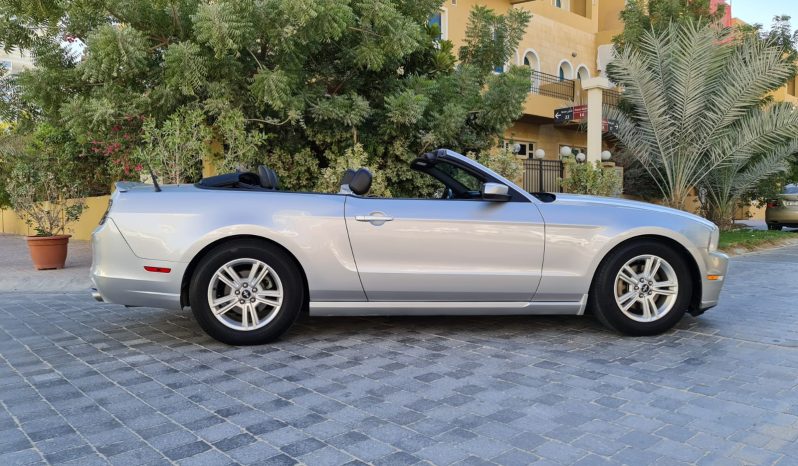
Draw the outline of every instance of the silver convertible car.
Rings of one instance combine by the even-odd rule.
[[[214,338],[233,345],[266,343],[282,335],[304,311],[312,316],[411,315],[593,314],[607,327],[629,335],[652,335],[671,329],[687,312],[696,315],[717,304],[729,259],[717,250],[719,235],[716,225],[689,213],[649,204],[619,199],[548,193],[529,194],[510,181],[463,155],[441,149],[417,158],[408,168],[434,178],[440,186],[437,198],[384,198],[368,196],[373,175],[366,169],[346,171],[338,195],[280,191],[276,174],[264,165],[255,173],[235,173],[206,178],[193,185],[152,185],[119,182],[103,221],[93,234],[93,262],[91,270],[95,298],[104,302],[180,310],[189,305],[201,327]]]

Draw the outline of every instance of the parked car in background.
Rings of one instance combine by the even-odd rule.
[[[786,185],[782,194],[778,195],[776,199],[769,201],[766,208],[766,222],[769,230],[780,230],[784,227],[798,228],[798,184]]]
[[[653,335],[672,328],[687,311],[697,315],[717,304],[729,258],[717,251],[719,230],[712,222],[682,211],[629,200],[563,194],[527,193],[510,181],[465,156],[445,149],[419,156],[408,168],[440,185],[433,198],[384,198],[368,196],[373,176],[367,169],[346,170],[339,194],[281,192],[275,172],[262,165],[257,173],[235,173],[207,178],[194,185],[160,187],[140,184],[118,184],[103,222],[94,233],[91,275],[97,300],[127,305],[179,309],[189,305],[201,327],[214,338],[232,344],[254,344],[272,341],[288,329],[304,309],[318,316],[528,314],[581,315],[590,310],[608,327],[630,335]]]

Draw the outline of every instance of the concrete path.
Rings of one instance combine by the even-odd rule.
[[[70,240],[66,265],[65,269],[55,270],[37,271],[33,266],[30,258],[27,243],[24,237],[13,235],[0,235],[0,292],[18,291],[33,292],[86,291],[91,285],[89,277],[89,268],[91,264],[91,245],[89,241]]]

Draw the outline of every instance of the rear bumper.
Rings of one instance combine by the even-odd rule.
[[[798,225],[798,209],[792,208],[776,207],[778,208],[768,208],[766,211],[766,222],[770,224],[795,225]]]
[[[92,265],[90,271],[90,276],[94,287],[91,293],[94,298],[99,301],[130,306],[155,307],[173,309],[180,309],[180,287],[183,274],[188,264],[184,263],[143,259],[135,256],[112,219],[108,218],[103,225],[99,226],[92,235]],[[170,273],[149,272],[144,269],[145,265],[172,269]]]

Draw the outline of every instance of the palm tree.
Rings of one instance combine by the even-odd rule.
[[[752,178],[759,179],[781,169],[785,155],[798,139],[798,112],[786,104],[769,104],[767,95],[781,86],[796,73],[794,65],[785,59],[781,48],[756,37],[731,37],[731,31],[706,22],[688,21],[672,24],[663,30],[645,32],[636,47],[627,47],[608,67],[609,78],[623,88],[622,108],[607,108],[608,117],[618,120],[619,128],[616,134],[622,147],[647,168],[669,206],[684,209],[690,193],[699,186],[712,190],[720,184],[716,182],[725,176],[736,187],[727,194],[713,193],[718,200],[738,196],[742,185],[751,186]]]
[[[755,155],[749,158],[736,158],[729,163],[722,165],[711,172],[704,178],[700,184],[704,214],[723,229],[730,227],[733,221],[736,208],[741,204],[741,199],[745,194],[754,190],[760,181],[777,173],[790,171],[790,158],[798,152],[798,138],[794,138],[788,142],[770,148],[768,152]],[[769,107],[767,112],[763,112],[763,117],[774,119],[781,115],[785,119],[790,119],[794,121],[798,113],[792,105],[783,103]]]

